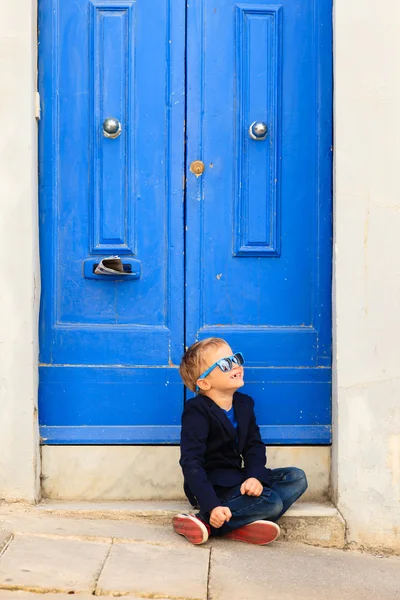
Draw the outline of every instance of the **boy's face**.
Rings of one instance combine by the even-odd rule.
[[[203,379],[198,379],[197,383],[201,390],[206,393],[210,390],[213,389],[220,391],[234,391],[243,386],[244,382],[243,378],[244,372],[243,366],[233,365],[232,371],[224,372],[217,366]],[[204,357],[205,367],[203,372],[219,360],[223,358],[230,357],[234,354],[232,350],[228,344],[224,344],[216,348],[211,348],[206,352]]]

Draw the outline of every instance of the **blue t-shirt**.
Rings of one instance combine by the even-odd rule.
[[[229,410],[225,410],[225,412],[227,416],[236,430],[237,430],[238,425],[235,414],[234,410],[233,405],[232,406]]]

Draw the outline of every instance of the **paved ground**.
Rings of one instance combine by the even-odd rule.
[[[318,548],[288,541],[278,541],[266,547],[256,547],[217,538],[203,546],[193,547],[173,532],[168,521],[153,522],[136,518],[122,520],[69,518],[52,515],[33,515],[29,512],[7,510],[0,513],[0,600],[34,600],[42,597],[48,600],[65,600],[78,593],[80,600],[87,600],[94,596],[123,596],[128,599],[142,598],[208,600],[395,600],[400,597],[400,557],[385,557],[340,550]]]

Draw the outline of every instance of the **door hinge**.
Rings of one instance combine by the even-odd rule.
[[[35,96],[35,117],[37,121],[39,121],[41,117],[41,111],[40,94],[37,90]]]

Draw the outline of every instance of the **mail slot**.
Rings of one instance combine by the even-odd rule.
[[[95,279],[103,281],[130,281],[139,279],[141,276],[141,262],[137,259],[133,259],[123,258],[122,262],[124,271],[124,273],[106,274],[99,274],[95,273],[95,269],[99,264],[102,258],[96,257],[97,258],[86,259],[83,263],[83,277],[87,279]]]

